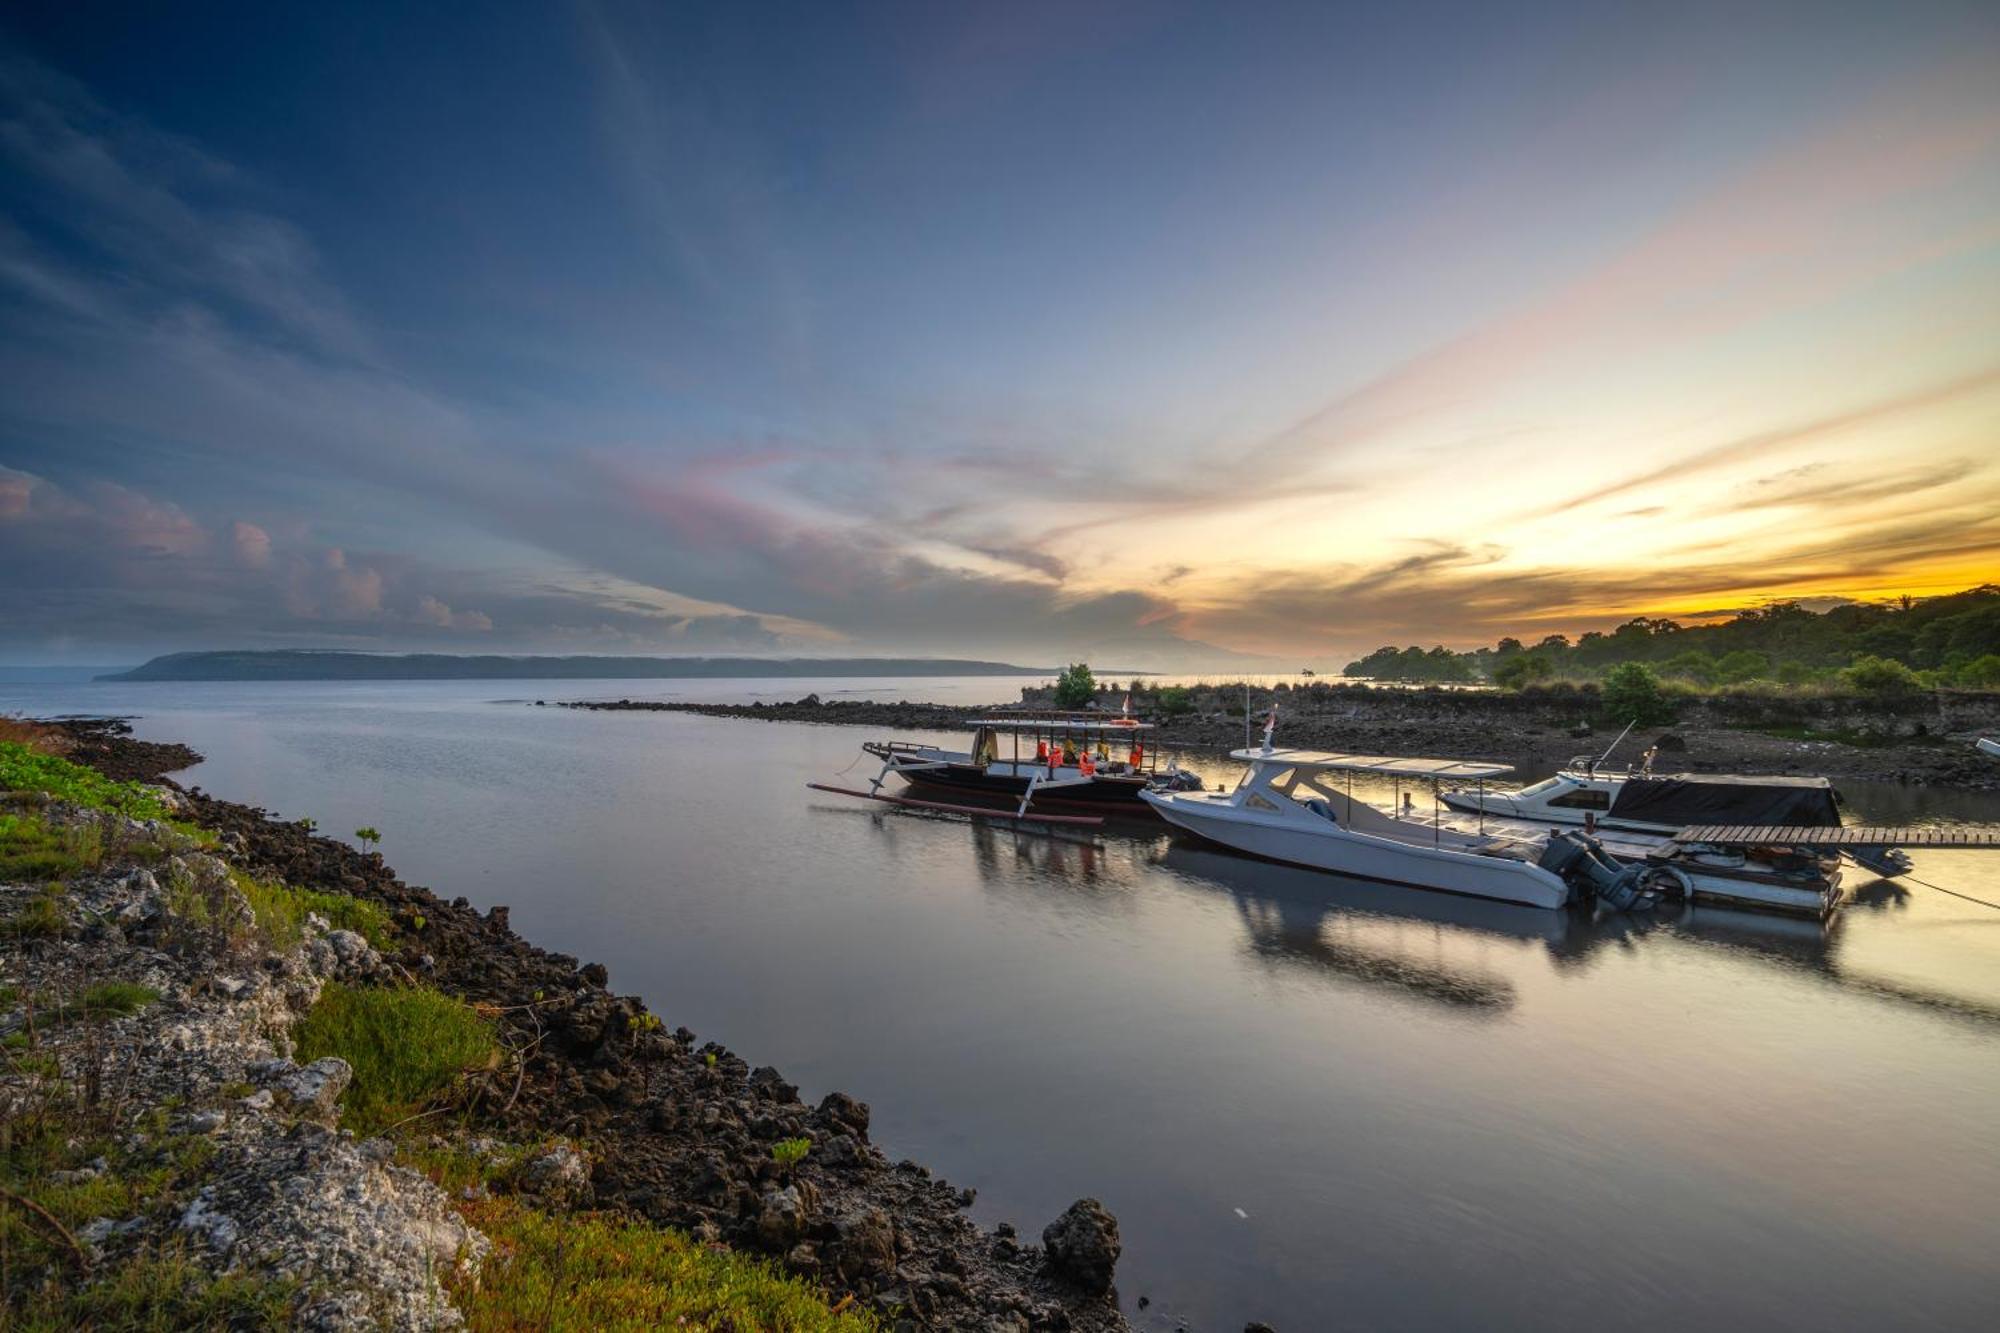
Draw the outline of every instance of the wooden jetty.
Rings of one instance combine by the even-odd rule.
[[[1846,827],[1728,825],[1699,825],[1683,828],[1672,837],[1676,843],[1744,846],[1805,845],[1826,848],[1870,847],[1986,849],[2000,848],[2000,825],[1973,825],[1921,827],[1852,826]]]

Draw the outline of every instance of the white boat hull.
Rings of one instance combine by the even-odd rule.
[[[1141,795],[1168,822],[1223,846],[1286,863],[1356,877],[1550,909],[1561,907],[1571,898],[1570,888],[1560,877],[1529,862],[1442,846],[1426,846],[1348,829],[1328,821],[1311,821],[1280,815],[1266,817],[1231,804],[1227,798],[1210,794],[1146,792]]]
[[[1977,740],[1976,745],[1981,752],[1993,757],[2000,758],[2000,740],[1992,737],[1982,737]]]

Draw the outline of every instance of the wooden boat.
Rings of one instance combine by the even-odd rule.
[[[985,800],[1026,813],[1030,808],[1079,814],[1151,816],[1138,796],[1153,784],[1191,785],[1194,780],[1172,768],[1162,771],[1146,736],[1153,726],[1125,717],[1111,719],[1071,714],[1020,714],[975,720],[968,749],[958,750],[911,742],[871,740],[861,748],[882,761],[882,768],[870,784],[870,794],[877,794],[890,776],[928,791]]]

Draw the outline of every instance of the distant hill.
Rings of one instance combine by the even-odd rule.
[[[807,658],[769,659],[742,657],[475,656],[432,654],[379,654],[342,651],[250,650],[176,653],[157,657],[135,668],[96,677],[112,681],[269,681],[503,679],[623,679],[720,677],[995,676],[1045,676],[1057,674],[1055,669],[976,660],[913,658]]]
[[[0,666],[0,683],[10,684],[27,683],[75,683],[96,679],[121,669],[110,665],[80,666],[57,665],[53,666]]]

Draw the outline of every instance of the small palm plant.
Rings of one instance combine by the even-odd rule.
[[[355,836],[363,845],[364,851],[371,851],[379,848],[381,837],[380,832],[371,826],[365,826],[355,831]]]
[[[794,1167],[806,1157],[810,1150],[811,1144],[809,1139],[802,1137],[795,1137],[778,1141],[772,1146],[771,1153],[773,1160],[780,1169],[789,1175]]]

